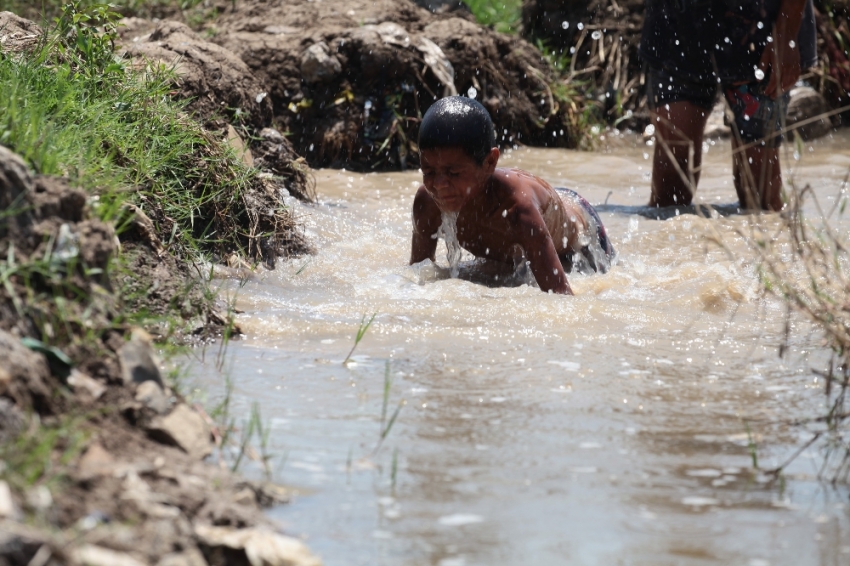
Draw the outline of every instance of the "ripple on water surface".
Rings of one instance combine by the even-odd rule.
[[[448,277],[442,244],[436,265],[407,266],[411,232],[410,207],[418,182],[417,173],[361,174],[317,171],[320,205],[299,207],[319,253],[283,263],[276,272],[259,273],[238,290],[239,324],[248,336],[230,347],[236,411],[245,414],[254,400],[272,420],[271,451],[285,457],[276,478],[310,492],[271,513],[293,532],[306,534],[327,565],[714,564],[850,564],[846,494],[822,489],[812,478],[818,454],[805,453],[781,484],[752,469],[753,447],[764,466],[776,465],[803,440],[798,430],[776,423],[814,413],[822,398],[821,384],[813,382],[810,368],[824,362],[816,337],[801,320],[793,319],[792,354],[780,360],[775,349],[783,333],[785,307],[759,290],[756,265],[748,258],[743,238],[755,218],[739,215],[711,218],[686,213],[661,221],[647,216],[646,148],[623,145],[611,153],[577,153],[554,150],[514,150],[506,163],[535,171],[556,185],[573,187],[601,208],[601,216],[619,252],[618,264],[606,275],[569,277],[577,297],[549,296],[518,281],[462,256],[459,280]],[[837,194],[850,161],[847,133],[840,139],[820,142],[795,171],[799,181],[812,183],[824,198]],[[712,148],[707,155],[699,197],[705,203],[729,203],[733,198],[728,154]],[[362,318],[377,313],[350,366],[341,366]],[[209,383],[219,379],[199,365],[196,380]],[[385,439],[379,437],[397,406],[402,408]],[[761,229],[769,230],[776,219],[764,218]],[[392,383],[384,409],[385,378]],[[710,243],[720,237],[726,248]]]

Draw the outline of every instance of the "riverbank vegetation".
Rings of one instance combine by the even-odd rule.
[[[235,261],[243,266],[262,262],[272,266],[276,257],[305,250],[290,209],[284,203],[284,180],[247,163],[244,147],[212,127],[221,116],[197,121],[177,95],[175,68],[149,60],[140,65],[116,53],[118,14],[104,4],[71,2],[45,28],[7,12],[0,14],[3,38],[0,48],[0,325],[0,456],[0,521],[5,538],[0,546],[0,563],[81,564],[156,563],[170,556],[180,563],[220,563],[226,553],[235,564],[248,564],[247,555],[287,547],[294,564],[317,564],[303,545],[271,531],[260,507],[286,498],[284,493],[199,462],[215,449],[226,452],[227,429],[185,400],[175,377],[161,374],[153,342],[167,348],[232,335],[232,314],[222,313],[209,279],[211,262]],[[239,448],[242,455],[257,426],[255,417]],[[236,120],[236,127],[250,135],[254,131]],[[191,477],[196,487],[173,480]],[[231,536],[238,530],[241,541],[235,546]]]

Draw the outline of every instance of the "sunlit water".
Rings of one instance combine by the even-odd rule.
[[[526,168],[561,186],[575,188],[599,209],[620,257],[606,275],[570,276],[576,297],[551,296],[527,285],[495,287],[466,279],[490,280],[463,261],[459,280],[432,266],[408,267],[411,231],[410,208],[419,179],[416,172],[362,175],[343,171],[317,171],[319,205],[298,207],[318,252],[313,257],[295,259],[243,283],[224,279],[223,289],[238,293],[238,322],[246,338],[230,345],[228,365],[234,384],[234,415],[243,420],[255,401],[271,426],[269,442],[275,480],[299,488],[293,503],[269,511],[288,533],[303,537],[328,566],[381,565],[772,565],[850,565],[850,528],[846,490],[816,481],[821,452],[812,449],[795,461],[783,481],[770,481],[752,467],[751,445],[763,469],[781,463],[807,436],[782,421],[818,414],[824,393],[809,369],[825,365],[817,333],[796,318],[792,331],[793,354],[778,358],[786,308],[759,291],[754,265],[736,233],[752,219],[741,215],[707,219],[689,213],[660,221],[636,214],[648,198],[651,148],[628,137],[610,151],[516,150],[502,164]],[[838,192],[850,164],[850,138],[846,132],[806,147],[799,161],[788,158],[798,183],[811,183],[827,204]],[[709,148],[698,199],[715,205],[734,202],[728,141]],[[223,379],[210,364],[192,363],[192,379],[214,400],[222,395]],[[382,445],[380,441],[385,370],[392,379],[385,422],[405,402]],[[378,313],[347,367],[342,364],[363,317]],[[719,234],[740,257],[733,258],[705,239],[706,234]],[[441,242],[437,264],[448,266]]]

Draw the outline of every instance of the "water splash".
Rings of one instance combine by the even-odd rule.
[[[457,278],[459,274],[459,265],[461,257],[461,247],[457,235],[457,224],[458,212],[445,212],[441,213],[442,223],[440,230],[440,234],[445,241],[451,276],[453,278]]]

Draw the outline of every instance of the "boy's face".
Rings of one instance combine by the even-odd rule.
[[[485,182],[494,172],[499,156],[499,150],[495,147],[480,165],[460,147],[445,147],[422,150],[420,154],[423,184],[442,212],[457,212],[484,188]]]

